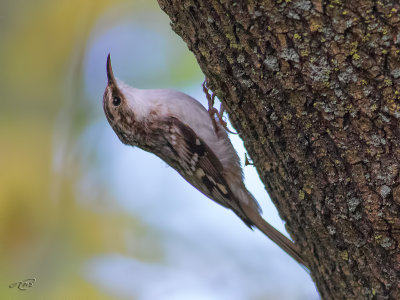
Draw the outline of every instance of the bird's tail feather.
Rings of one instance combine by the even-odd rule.
[[[239,209],[233,209],[240,218],[251,228],[254,226],[256,227],[288,254],[295,259],[298,263],[307,268],[300,252],[296,245],[289,239],[262,218],[261,213],[261,209],[255,198],[252,195],[245,187],[244,185],[239,185],[237,186],[231,186],[231,188],[239,199],[240,207]]]
[[[282,249],[293,258],[300,264],[306,266],[304,261],[298,249],[295,244],[271,225],[267,222],[259,215],[254,221],[254,225],[268,237]]]

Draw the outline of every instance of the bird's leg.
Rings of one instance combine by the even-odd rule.
[[[203,91],[205,94],[208,101],[208,111],[214,127],[215,132],[218,133],[218,128],[215,117],[215,114],[218,114],[218,110],[214,108],[215,95],[212,93],[210,96],[209,90],[207,86],[206,79],[205,79],[202,85],[203,89]]]
[[[225,111],[225,109],[222,102],[221,103],[219,112],[215,107],[214,109],[215,95],[213,92],[210,96],[209,90],[207,86],[206,80],[205,80],[202,85],[203,86],[203,90],[206,95],[206,97],[208,101],[208,111],[212,120],[214,128],[216,133],[218,133],[218,127],[216,122],[215,115],[219,118],[218,119],[219,123],[223,126],[226,131],[233,134],[238,134],[228,129],[227,124],[223,119],[223,115]]]

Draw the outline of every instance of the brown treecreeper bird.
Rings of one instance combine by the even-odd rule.
[[[114,77],[109,54],[107,61],[107,75],[108,81],[103,98],[103,108],[109,123],[121,141],[125,144],[138,147],[156,155],[172,167],[192,185],[209,198],[221,205],[232,210],[245,224],[251,228],[255,226],[291,256],[300,264],[305,265],[304,261],[296,245],[264,220],[261,216],[261,211],[257,202],[244,185],[242,171],[239,158],[229,139],[221,121],[217,122],[211,118],[209,113],[198,101],[186,94],[171,89],[139,89],[131,87]]]

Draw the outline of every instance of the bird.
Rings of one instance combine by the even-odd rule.
[[[239,158],[222,123],[215,120],[201,103],[187,94],[172,89],[140,89],[129,86],[114,76],[112,68],[110,54],[108,54],[106,66],[107,76],[107,83],[103,97],[103,108],[108,122],[122,143],[140,148],[157,156],[178,172],[185,180],[207,197],[226,208],[231,210],[250,228],[256,227],[280,247],[301,265],[305,266],[305,262],[296,244],[289,239],[262,218],[260,206],[253,196],[247,189],[243,181],[243,174]]]

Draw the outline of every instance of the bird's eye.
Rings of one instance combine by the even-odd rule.
[[[121,103],[121,99],[118,97],[114,97],[112,103],[114,106],[119,106]]]

